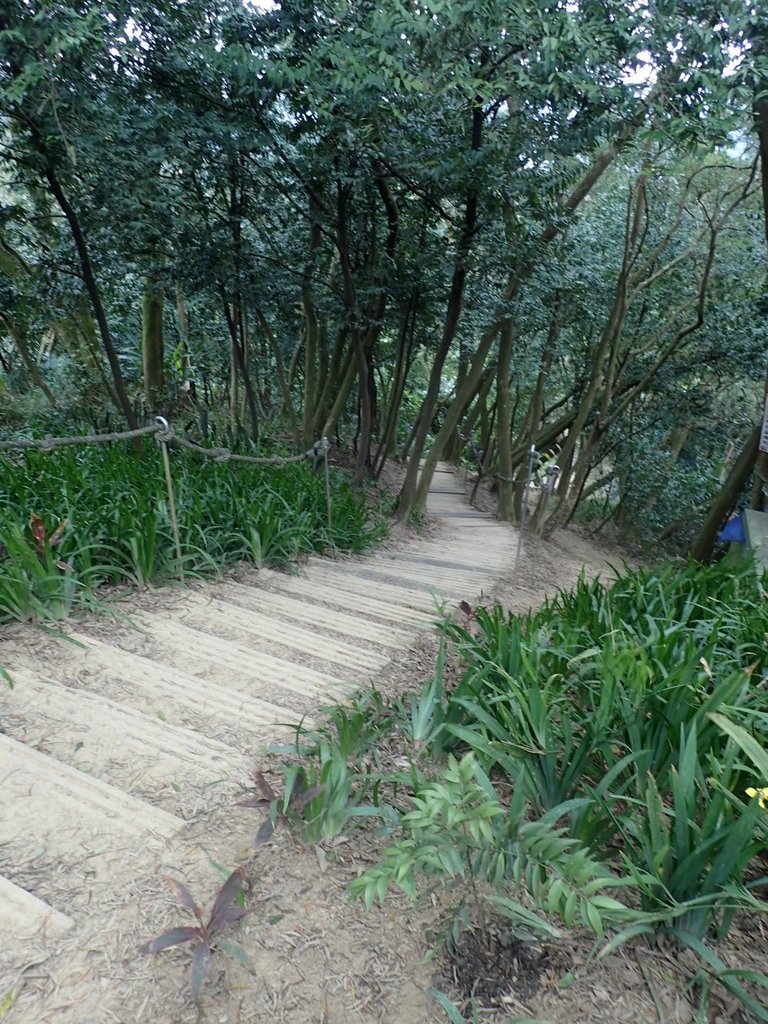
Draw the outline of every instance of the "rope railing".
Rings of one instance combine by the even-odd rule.
[[[155,424],[133,430],[112,433],[54,437],[49,435],[41,439],[22,439],[11,441],[0,440],[0,451],[39,450],[45,452],[51,452],[60,447],[117,442],[131,440],[144,436],[159,435],[157,439],[220,462],[236,462],[260,465],[282,466],[324,456],[330,446],[326,437],[313,443],[312,447],[295,456],[248,456],[235,453],[224,447],[209,448],[196,444],[177,434],[164,418],[158,417]]]
[[[309,449],[294,456],[248,456],[235,453],[224,447],[209,448],[199,445],[176,433],[164,417],[156,416],[154,424],[133,430],[108,433],[55,437],[48,435],[41,439],[21,439],[14,441],[0,440],[0,452],[9,451],[39,450],[48,453],[63,447],[124,441],[155,435],[161,447],[165,479],[168,494],[169,510],[179,570],[180,581],[184,581],[183,562],[168,448],[172,444],[179,448],[221,463],[227,462],[260,465],[282,466],[299,463],[311,458],[323,461],[325,473],[325,492],[327,508],[329,539],[331,534],[332,519],[330,483],[328,456],[330,446],[327,436],[315,441]]]
[[[57,448],[62,447],[94,443],[105,443],[133,439],[158,433],[163,429],[158,423],[134,430],[104,434],[94,434],[74,436],[54,437],[47,435],[42,439],[22,439],[14,441],[0,441],[0,451],[40,450],[44,452],[51,452]]]

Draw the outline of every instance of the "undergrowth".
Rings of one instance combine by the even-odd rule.
[[[179,572],[160,453],[155,444],[146,443],[142,454],[118,444],[59,449],[50,454],[34,451],[0,458],[0,621],[62,618],[79,602],[89,599],[100,584],[128,582],[141,587],[177,576]],[[336,549],[360,551],[375,543],[385,529],[383,517],[339,474],[331,473],[331,510],[329,522],[324,476],[305,463],[277,466],[230,465],[170,451],[181,546],[182,568],[187,575],[205,575],[243,559],[259,565],[285,563],[302,553]]]
[[[280,817],[314,844],[352,827],[375,826],[384,843],[378,863],[353,881],[350,892],[369,906],[395,885],[413,898],[440,886],[457,890],[460,897],[443,941],[455,944],[464,926],[482,927],[491,915],[506,915],[515,934],[541,940],[578,925],[594,934],[602,957],[629,940],[665,938],[697,954],[703,1007],[715,978],[758,1020],[767,1020],[768,975],[727,966],[716,950],[739,913],[768,913],[768,752],[768,601],[751,563],[709,567],[672,565],[656,571],[624,571],[612,585],[584,581],[524,616],[509,615],[498,606],[465,610],[461,622],[448,622],[435,674],[417,691],[389,704],[373,690],[346,707],[327,708],[319,726],[298,730],[287,760],[285,796],[272,800],[272,824]],[[461,679],[452,689],[443,685],[446,654],[459,659]]]

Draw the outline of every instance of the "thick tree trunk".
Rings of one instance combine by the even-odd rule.
[[[758,138],[760,153],[760,176],[763,201],[765,238],[768,244],[768,95],[768,76],[764,76],[756,87],[756,93],[760,98],[756,99],[754,107],[755,126]],[[756,476],[751,503],[753,508],[763,510],[765,501],[764,490],[768,484],[768,453],[758,451],[756,469]],[[763,30],[758,39],[759,52],[762,57],[768,57],[768,32]],[[768,372],[765,384],[765,400],[768,401]],[[768,267],[765,276],[765,282],[768,286]]]

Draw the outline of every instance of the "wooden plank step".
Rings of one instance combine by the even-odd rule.
[[[311,580],[304,576],[286,576],[276,574],[277,578],[269,584],[283,592],[311,599],[315,598],[323,603],[351,611],[357,611],[380,620],[408,624],[423,630],[434,625],[437,616],[410,607],[396,606],[386,601],[365,596],[362,592],[355,592],[348,589],[322,583],[317,580]]]
[[[196,804],[205,789],[213,784],[234,790],[247,781],[250,765],[243,755],[224,744],[124,706],[101,695],[71,688],[26,672],[16,671],[14,688],[4,704],[4,729],[7,734],[59,760],[121,789],[186,817],[191,812],[182,810],[190,801]]]
[[[317,588],[311,588],[310,594],[303,598],[291,597],[266,589],[250,587],[236,583],[227,582],[216,585],[216,596],[241,607],[261,611],[266,614],[288,618],[300,623],[323,623],[335,633],[377,644],[381,646],[401,649],[410,645],[417,635],[415,630],[398,629],[390,625],[379,624],[363,613],[357,616],[337,611],[331,613],[322,603],[322,598],[317,596]]]
[[[374,652],[363,642],[360,646],[323,634],[322,623],[318,623],[315,631],[216,599],[209,600],[196,594],[177,617],[179,621],[203,632],[226,638],[236,630],[241,640],[254,650],[264,650],[276,645],[343,668],[370,672],[379,669],[389,660],[389,655]],[[153,615],[150,620],[157,621]]]

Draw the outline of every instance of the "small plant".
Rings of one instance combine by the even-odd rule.
[[[432,987],[427,990],[428,994],[440,1008],[444,1010],[449,1024],[465,1024],[466,1017],[451,999],[442,992]],[[480,1024],[480,1013],[476,998],[470,997],[468,1009],[472,1012],[471,1024]],[[505,1018],[504,1024],[547,1024],[547,1022],[525,1018]]]
[[[487,917],[486,903],[524,932],[539,937],[559,935],[546,918],[530,910],[514,894],[525,887],[541,910],[561,918],[571,928],[577,917],[600,938],[609,922],[624,921],[633,913],[607,892],[630,885],[630,879],[617,877],[576,840],[567,837],[552,816],[533,822],[525,821],[522,787],[517,787],[509,808],[502,806],[491,782],[470,752],[459,761],[450,754],[447,766],[435,780],[423,776],[411,799],[412,809],[401,816],[399,834],[384,850],[379,864],[354,879],[349,892],[370,907],[376,899],[382,902],[391,883],[415,900],[417,893],[417,878],[419,874],[463,887],[465,893],[448,935],[449,944],[456,943],[461,928],[468,922],[483,925]],[[490,893],[480,889],[481,882],[491,886]]]
[[[295,726],[295,743],[291,746],[282,746],[270,748],[276,753],[294,753],[303,758],[319,756],[323,742],[338,757],[347,762],[356,761],[375,750],[377,741],[392,727],[392,712],[386,705],[381,694],[374,686],[356,695],[346,704],[329,705],[319,708],[320,723],[309,729],[300,723]]]
[[[442,748],[441,739],[445,721],[445,710],[443,681],[445,668],[446,650],[445,643],[441,641],[434,676],[424,681],[418,693],[411,693],[397,700],[393,706],[393,713],[407,742],[411,744],[416,754],[427,751],[433,754],[439,753]]]
[[[191,992],[195,1004],[199,1005],[203,989],[209,970],[214,950],[220,949],[232,956],[245,967],[250,967],[247,955],[240,945],[222,938],[220,933],[240,920],[249,911],[244,907],[245,888],[244,871],[236,868],[229,876],[219,890],[207,921],[203,917],[202,911],[185,885],[170,878],[165,879],[180,904],[194,915],[198,923],[194,925],[174,927],[163,932],[142,946],[140,951],[144,954],[155,954],[170,947],[189,943],[193,943],[191,970]]]
[[[284,794],[282,800],[261,771],[256,771],[253,776],[256,787],[256,794],[238,802],[238,806],[269,809],[269,815],[262,823],[252,841],[252,845],[255,851],[270,839],[279,823],[295,821],[300,818],[305,808],[322,790],[322,786],[307,787],[305,773],[297,766],[292,766],[294,770],[287,773]]]

